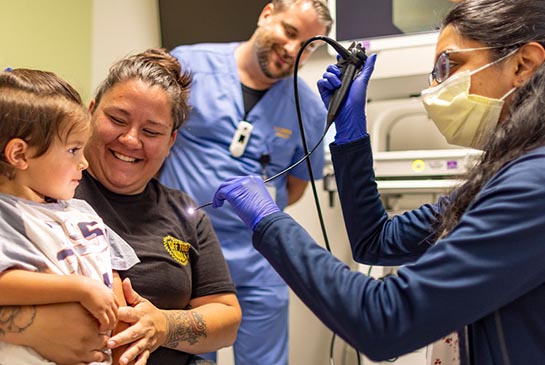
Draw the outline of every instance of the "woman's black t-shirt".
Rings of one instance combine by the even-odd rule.
[[[235,289],[230,277],[227,265],[209,219],[203,212],[198,211],[191,215],[186,210],[196,204],[187,195],[180,191],[167,188],[154,179],[148,183],[144,192],[136,195],[122,195],[111,192],[84,170],[83,178],[76,192],[76,197],[87,201],[97,212],[108,226],[116,232],[132,246],[141,262],[128,270],[119,272],[122,279],[129,277],[135,291],[150,301],[159,309],[185,309],[192,298],[221,293],[234,293]],[[161,347],[152,353],[148,362],[152,364],[185,364],[192,355]]]

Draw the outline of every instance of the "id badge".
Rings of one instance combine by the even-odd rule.
[[[253,125],[246,121],[240,121],[237,127],[237,129],[232,139],[229,149],[232,156],[237,158],[243,155],[247,145],[253,129]]]

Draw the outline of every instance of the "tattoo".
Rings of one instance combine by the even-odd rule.
[[[8,333],[21,333],[33,323],[36,315],[36,310],[34,306],[0,306],[0,337]]]
[[[171,348],[177,348],[181,341],[185,341],[191,345],[197,343],[200,337],[207,338],[206,329],[206,323],[199,313],[192,311],[181,312],[180,310],[175,312],[167,312],[165,315],[169,324],[168,335],[165,346]]]

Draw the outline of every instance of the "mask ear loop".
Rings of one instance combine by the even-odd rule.
[[[517,87],[514,87],[508,91],[504,96],[499,99],[503,101],[507,98],[514,93],[517,89]]]

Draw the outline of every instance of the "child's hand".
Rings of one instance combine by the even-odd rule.
[[[99,329],[101,333],[104,333],[111,330],[115,327],[117,320],[117,312],[119,305],[113,291],[102,283],[96,280],[87,278],[84,282],[85,287],[84,292],[84,296],[80,301],[81,305],[87,309],[99,322]]]

